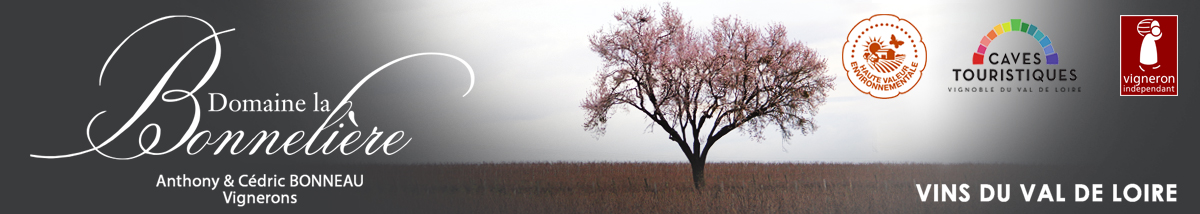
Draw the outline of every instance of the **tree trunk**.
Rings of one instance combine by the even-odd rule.
[[[695,189],[699,190],[705,186],[704,168],[705,162],[703,161],[692,161],[691,164],[693,179]]]

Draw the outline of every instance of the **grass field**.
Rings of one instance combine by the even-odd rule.
[[[524,163],[518,164],[439,165],[410,165],[389,167],[373,177],[384,178],[369,181],[370,189],[382,202],[394,204],[398,209],[418,213],[954,213],[1020,213],[1040,205],[1033,203],[978,203],[978,183],[1020,183],[1024,175],[1053,170],[1046,167],[1003,165],[871,164],[781,164],[759,163],[710,163],[707,167],[707,187],[697,192],[692,186],[689,165],[682,163]],[[973,203],[921,203],[914,183],[971,183]],[[1020,191],[1014,190],[1013,200],[1021,200]]]

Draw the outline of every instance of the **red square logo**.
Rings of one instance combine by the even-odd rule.
[[[1133,15],[1122,15],[1120,19],[1120,60],[1119,58],[1121,96],[1178,96],[1178,15],[1155,15],[1151,16]]]

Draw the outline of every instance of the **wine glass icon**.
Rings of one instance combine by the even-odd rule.
[[[1140,51],[1140,58],[1139,62],[1143,65],[1148,66],[1154,65],[1151,69],[1156,69],[1161,65],[1156,65],[1158,62],[1158,58],[1156,41],[1162,38],[1162,34],[1163,34],[1158,21],[1151,19],[1145,19],[1138,22],[1137,29],[1139,35],[1143,36],[1143,40]],[[1147,70],[1142,66],[1138,66],[1144,71]]]

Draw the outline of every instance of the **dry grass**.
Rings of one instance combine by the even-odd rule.
[[[980,183],[1012,183],[1022,178],[1016,176],[1034,170],[1046,170],[1041,167],[1002,165],[869,164],[807,164],[711,163],[706,167],[708,186],[700,192],[692,188],[689,165],[681,163],[524,163],[520,164],[433,165],[390,166],[372,175],[368,185],[381,202],[395,205],[397,209],[422,213],[714,213],[846,213],[1019,212],[1028,210],[1012,204],[1000,206],[996,203],[920,203],[914,183],[968,183],[974,186]],[[977,199],[977,188],[972,188],[973,196]]]

